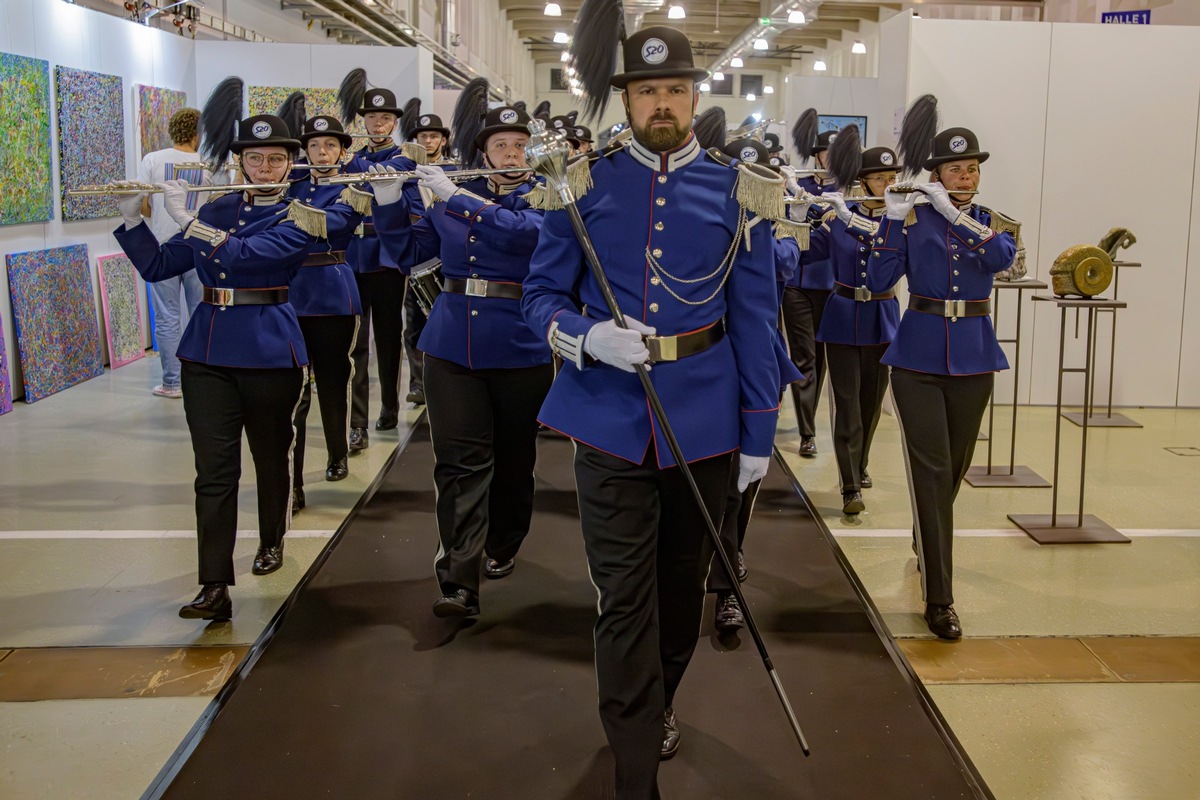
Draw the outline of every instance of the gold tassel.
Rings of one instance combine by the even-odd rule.
[[[739,205],[758,216],[773,219],[785,219],[786,211],[784,200],[785,180],[782,175],[776,175],[762,167],[756,168],[741,161],[737,167],[739,173],[736,189],[736,195]]]
[[[562,205],[557,193],[548,192],[545,185],[541,183],[537,183],[530,191],[522,197],[527,201],[532,208],[545,211],[562,209]]]
[[[810,246],[810,236],[811,228],[808,223],[790,221],[786,220],[775,220],[773,227],[775,239],[795,238],[801,250],[808,250]]]
[[[991,216],[991,222],[990,227],[998,234],[1008,232],[1013,234],[1014,240],[1019,238],[1022,225],[1019,221],[1008,217],[1001,213],[988,209]]]
[[[326,214],[324,210],[309,206],[297,199],[290,202],[286,219],[308,234],[320,239],[326,239],[328,235]]]
[[[406,142],[400,146],[401,155],[411,160],[416,164],[428,164],[428,155],[424,146],[414,142]]]
[[[910,210],[904,222],[904,227],[906,228],[917,223],[917,217],[915,207]]]
[[[356,212],[363,215],[370,215],[372,212],[372,202],[374,198],[373,194],[361,191],[349,186],[347,186],[339,196],[339,200],[348,205]]]
[[[567,171],[567,182],[576,201],[585,195],[594,186],[591,174],[591,162],[583,159],[568,166]],[[538,183],[527,193],[522,197],[534,208],[545,211],[560,210],[564,208],[560,195],[547,187],[545,183]]]

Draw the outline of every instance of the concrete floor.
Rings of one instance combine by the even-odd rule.
[[[235,623],[208,629],[176,618],[175,609],[196,591],[191,455],[181,404],[149,395],[158,375],[157,361],[147,358],[0,418],[0,664],[12,648],[151,645],[226,646],[252,643],[384,462],[415,415],[402,419],[400,432],[371,433],[372,447],[351,461],[351,478],[336,484],[323,482],[324,455],[316,410],[309,417],[308,502],[287,542],[284,570],[262,579],[250,576],[255,520],[253,471],[247,452],[242,487]],[[964,489],[957,506],[957,603],[968,637],[1200,636],[1199,459],[1175,455],[1164,448],[1200,446],[1200,410],[1127,409],[1146,428],[1091,430],[1086,509],[1133,536],[1132,544],[1039,547],[1008,522],[1005,514],[1049,512],[1049,489]],[[1200,781],[1189,755],[1199,747],[1200,682],[1150,683],[1021,682],[971,683],[957,679],[953,667],[929,690],[998,798],[1170,799],[1200,797]],[[0,798],[126,798],[139,796],[207,703],[208,697],[158,697],[0,702]],[[867,511],[855,520],[842,517],[827,421],[822,422],[817,459],[800,459],[788,402],[777,440],[897,637],[929,637],[919,619],[919,586],[908,538],[911,521],[896,421],[885,416],[875,444]],[[1053,412],[1043,408],[1021,408],[1017,459],[1048,478],[1052,468]],[[1074,454],[1063,461],[1063,508],[1072,508],[1078,467]],[[1065,424],[1064,448],[1078,448],[1078,427]],[[1007,446],[1004,417],[998,417],[997,437]]]

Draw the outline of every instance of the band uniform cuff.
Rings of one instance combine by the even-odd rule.
[[[558,322],[554,321],[550,325],[547,338],[552,351],[581,370],[584,366],[583,359],[583,346],[585,335],[571,336],[561,330]]]
[[[218,247],[224,243],[228,237],[228,233],[224,231],[211,226],[203,222],[198,219],[194,219],[187,227],[184,238],[197,239],[214,247]]]

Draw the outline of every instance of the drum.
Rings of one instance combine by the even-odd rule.
[[[442,289],[441,264],[440,260],[434,260],[414,270],[409,277],[409,287],[414,293],[417,303],[427,316],[431,311],[434,303]]]

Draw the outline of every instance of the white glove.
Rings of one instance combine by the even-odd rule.
[[[195,214],[186,208],[189,194],[186,190],[189,185],[185,180],[172,180],[155,184],[163,189],[163,199],[164,207],[168,215],[184,230],[196,219]]]
[[[739,473],[737,485],[738,492],[744,492],[752,482],[762,479],[766,475],[770,461],[770,457],[759,457],[739,454]]]
[[[848,224],[852,218],[852,213],[845,202],[843,193],[839,192],[830,192],[822,194],[822,199],[829,202],[834,208],[837,219],[843,223]]]
[[[912,191],[899,191],[908,188],[915,188],[914,184],[906,182],[894,184],[884,193],[887,218],[894,220],[905,220],[918,199],[918,192]]]
[[[797,172],[794,166],[784,164],[779,166],[780,171],[791,181],[795,180],[797,176]],[[790,188],[790,181],[789,183],[789,190]]]
[[[585,353],[602,362],[632,373],[635,365],[645,364],[648,370],[651,366],[646,363],[649,357],[649,351],[642,337],[655,334],[656,330],[624,314],[627,329],[618,328],[614,320],[610,319],[594,325],[586,335],[583,346]]]
[[[404,181],[393,167],[373,164],[368,169],[369,174],[396,174],[397,178],[371,181],[376,203],[381,206],[393,204],[400,200]]]
[[[810,210],[812,205],[812,196],[800,187],[797,181],[793,178],[787,179],[787,189],[789,193],[797,202],[789,204],[788,209],[788,215],[790,219],[802,221],[807,219]]]
[[[458,190],[456,184],[450,179],[442,168],[430,165],[418,164],[416,168],[420,186],[429,190],[436,196],[447,202]]]
[[[128,196],[122,196],[118,202],[119,210],[124,222],[126,230],[131,230],[143,221],[141,210],[146,195],[142,192]],[[113,182],[115,186],[124,188],[134,186],[136,182],[123,180]]]
[[[952,202],[943,184],[939,183],[920,184],[920,189],[928,198],[933,208],[949,221],[953,222],[960,215],[960,211]]]

